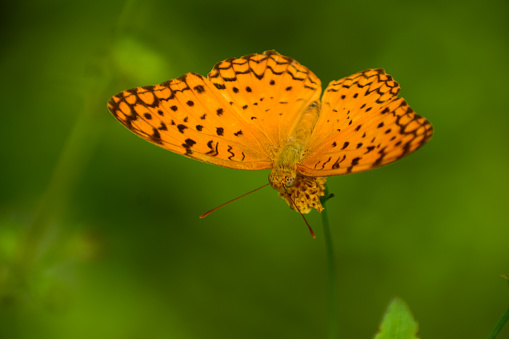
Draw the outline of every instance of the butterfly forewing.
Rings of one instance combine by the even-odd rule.
[[[141,137],[155,144],[179,154],[202,161],[231,168],[252,170],[257,169],[271,168],[272,164],[271,160],[260,146],[257,133],[252,128],[231,106],[211,82],[198,74],[189,73],[185,76],[154,86],[141,87],[122,92],[112,97],[108,104],[109,109],[117,119],[132,131]]]

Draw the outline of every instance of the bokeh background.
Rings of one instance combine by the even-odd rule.
[[[140,139],[117,122],[105,108],[109,97],[123,89],[159,83],[191,71],[206,75],[217,61],[275,48],[310,68],[324,84],[367,68],[383,67],[402,85],[402,94],[417,112],[431,120],[436,132],[431,142],[416,153],[390,166],[365,173],[329,178],[328,187],[336,196],[327,203],[336,258],[338,323],[340,338],[373,338],[388,304],[395,296],[405,300],[419,323],[421,338],[485,338],[509,304],[509,286],[500,274],[509,274],[509,113],[507,104],[509,71],[509,4],[506,0],[466,1],[213,1],[49,1],[3,2],[0,9],[1,40],[0,209],[0,338],[326,338],[328,329],[327,261],[319,213],[307,216],[318,237],[313,241],[299,215],[289,209],[270,187],[238,201],[200,221],[198,215],[267,182],[268,171],[253,172],[231,170],[197,162],[166,151]],[[508,327],[499,336],[509,338]]]

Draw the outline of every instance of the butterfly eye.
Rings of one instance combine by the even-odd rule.
[[[286,187],[290,187],[294,185],[295,181],[295,176],[286,176],[285,179],[285,185]]]

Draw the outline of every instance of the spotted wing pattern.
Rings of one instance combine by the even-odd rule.
[[[225,98],[250,124],[263,138],[269,144],[263,144],[263,149],[269,149],[273,156],[280,146],[284,145],[303,111],[314,101],[319,99],[321,92],[321,82],[311,71],[293,59],[282,55],[274,51],[268,51],[261,55],[257,54],[248,55],[238,59],[228,59],[215,65],[208,77]]]
[[[237,59],[231,58],[217,64],[207,78],[195,73],[189,73],[181,77],[153,86],[140,87],[121,92],[110,99],[107,107],[119,121],[136,134],[145,139],[168,150],[198,160],[230,168],[252,170],[271,168],[275,152],[281,143],[285,141],[298,117],[308,104],[320,96],[321,84],[314,74],[294,60],[272,51],[261,54],[252,54]]]
[[[395,161],[414,151],[423,145],[430,139],[433,132],[431,124],[424,118],[418,115],[410,108],[405,100],[397,97],[400,90],[399,85],[382,69],[370,69],[336,81],[332,81],[326,89],[322,99],[322,111],[307,145],[302,162],[297,168],[298,172],[308,176],[331,176],[358,172],[378,167]]]

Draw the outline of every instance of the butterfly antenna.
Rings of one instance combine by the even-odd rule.
[[[295,208],[299,213],[303,219],[310,232],[311,236],[315,239],[316,237],[311,227],[302,213],[293,200],[290,195],[288,191],[284,185],[283,186],[284,190],[285,189],[287,196]]]
[[[226,205],[239,199],[247,195],[255,192],[269,185],[269,183],[266,184],[249,192],[242,195],[227,202],[205,213],[200,216],[200,218],[204,218],[210,214],[211,213]]]

